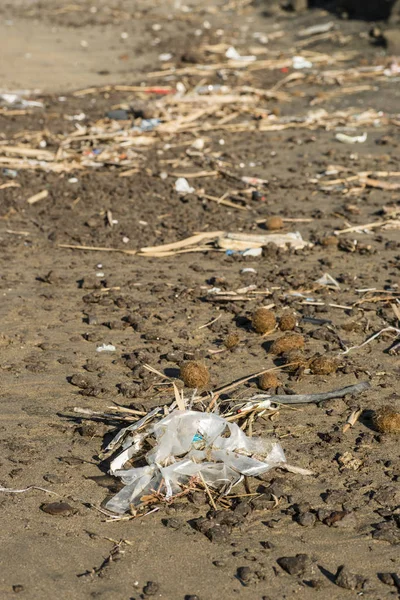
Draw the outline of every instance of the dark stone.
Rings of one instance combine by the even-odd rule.
[[[336,585],[345,589],[352,590],[362,590],[367,580],[363,576],[356,574],[352,573],[344,564],[338,568],[336,575],[335,580]]]
[[[301,525],[305,527],[310,527],[314,525],[316,521],[316,515],[310,512],[305,512],[300,514],[297,518],[297,522]]]
[[[373,532],[372,536],[374,540],[384,541],[388,542],[393,545],[397,545],[400,544],[400,529],[393,525],[392,525],[387,529],[378,529]]]
[[[46,513],[51,515],[58,516],[65,516],[70,515],[75,511],[68,503],[64,502],[54,502],[52,503],[45,503],[40,506],[41,510]]]
[[[216,560],[212,562],[215,567],[221,568],[223,568],[227,565],[226,564],[224,561],[220,560]]]
[[[331,514],[331,510],[322,508],[317,510],[317,517],[319,521],[324,522],[324,520]]]
[[[228,542],[231,532],[231,528],[226,525],[220,526],[214,526],[209,529],[206,533],[206,535],[211,542],[218,543]]]
[[[263,549],[267,550],[271,550],[275,548],[275,546],[272,542],[268,541],[262,541],[260,543],[263,548]]]
[[[182,526],[182,522],[177,519],[173,518],[169,518],[167,519],[163,519],[163,524],[168,528],[176,530],[180,529]]]
[[[148,581],[146,585],[145,585],[143,589],[143,593],[147,596],[154,596],[158,593],[159,589],[159,584],[156,584],[158,583],[152,581]]]
[[[394,573],[385,572],[383,573],[378,573],[378,577],[382,583],[383,583],[390,586],[396,586],[400,591],[400,574]]]
[[[253,577],[253,572],[251,568],[247,566],[243,566],[245,567],[239,567],[237,571],[237,575],[240,580],[244,583],[246,584],[250,582]]]
[[[60,484],[65,483],[65,479],[55,474],[51,474],[50,473],[43,475],[43,479],[48,482],[54,484]]]
[[[69,381],[73,385],[82,389],[84,389],[88,387],[92,384],[91,380],[86,376],[76,372],[74,376],[73,374]]]
[[[307,570],[311,565],[311,561],[310,557],[306,554],[297,554],[296,556],[286,557],[282,557],[277,560],[279,566],[289,574],[294,575],[303,576]]]

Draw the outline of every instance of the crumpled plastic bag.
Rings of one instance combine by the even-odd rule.
[[[245,476],[257,476],[285,462],[285,456],[280,444],[265,438],[250,438],[235,424],[214,413],[176,410],[153,425],[145,432],[135,432],[126,428],[130,436],[125,439],[122,452],[110,464],[110,474],[119,477],[126,486],[106,504],[106,509],[121,514],[129,510],[130,505],[139,504],[142,497],[158,491],[168,499],[182,491],[182,486],[188,483],[191,477],[198,476],[203,478],[207,485],[227,494]],[[151,436],[155,439],[155,444],[145,457],[148,466],[123,469],[124,464],[139,452],[145,439]],[[116,437],[121,438],[121,431]]]

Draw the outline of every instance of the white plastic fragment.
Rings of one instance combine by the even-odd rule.
[[[182,490],[182,486],[188,483],[191,477],[202,477],[207,485],[220,491],[225,494],[245,476],[257,476],[277,466],[286,464],[284,453],[279,443],[263,438],[248,438],[242,430],[235,424],[214,413],[176,410],[150,427],[146,432],[132,432],[123,445],[123,452],[112,461],[110,467],[110,474],[120,477],[125,487],[107,503],[106,509],[121,514],[129,510],[130,505],[139,504],[142,496],[152,493],[156,490],[168,499]],[[144,456],[148,465],[124,470],[123,465],[139,452],[145,439],[154,437],[152,449]],[[120,432],[116,438],[122,438]]]
[[[299,69],[297,70],[304,69],[308,69],[312,68],[313,64],[313,63],[305,59],[304,57],[300,56],[294,56],[292,60],[292,65],[294,69]]]
[[[0,96],[0,101],[4,101],[8,104],[13,105],[15,104],[21,107],[27,108],[34,107],[42,108],[44,105],[42,102],[38,101],[26,100],[20,96],[22,94],[12,93],[2,93]]]
[[[338,289],[340,289],[340,284],[328,273],[324,273],[320,278],[316,280],[316,284],[317,283],[324,286],[331,287]]]
[[[194,193],[195,189],[192,187],[190,185],[186,178],[182,177],[179,177],[175,182],[175,191],[176,191],[181,194],[189,194]]]
[[[107,344],[103,343],[102,345],[96,348],[96,352],[113,352],[117,349],[116,348],[115,346],[111,344]]]
[[[205,145],[204,139],[200,138],[197,138],[191,145],[194,149],[199,150],[203,150]]]
[[[262,255],[262,248],[250,248],[246,250],[242,253],[243,258],[244,257],[258,257]]]
[[[229,59],[234,60],[246,62],[252,62],[256,60],[256,56],[252,55],[244,56],[240,55],[238,51],[233,47],[231,47],[233,46],[229,47],[225,53],[225,57]]]
[[[354,136],[350,136],[346,134],[342,133],[337,133],[335,137],[339,142],[350,144],[360,143],[364,143],[367,139],[367,134],[365,131],[362,135]]]
[[[245,268],[240,271],[242,275],[243,274],[250,273],[252,274],[256,274],[257,273],[256,269],[252,268],[248,267],[250,268]]]
[[[307,28],[303,29],[298,32],[297,36],[301,38],[320,34],[328,32],[334,28],[334,21],[330,21],[325,23],[321,24],[314,25]]]

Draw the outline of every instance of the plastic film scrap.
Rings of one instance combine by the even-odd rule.
[[[115,439],[121,440],[125,436],[121,453],[111,462],[110,473],[121,479],[126,486],[106,504],[107,509],[120,514],[129,510],[130,506],[139,504],[142,497],[157,491],[167,500],[182,490],[192,477],[201,476],[207,485],[223,493],[227,493],[246,476],[257,476],[285,462],[285,456],[280,444],[265,438],[250,438],[235,424],[214,413],[176,410],[142,432],[128,430],[118,433]],[[152,438],[153,446],[145,455],[147,465],[125,469],[123,467],[128,460],[133,459],[141,450],[145,441]]]

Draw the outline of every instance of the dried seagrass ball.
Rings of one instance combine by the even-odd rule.
[[[283,219],[279,216],[271,216],[266,219],[265,223],[265,227],[266,229],[271,231],[275,230],[279,230],[283,228],[284,224]]]
[[[260,307],[254,312],[252,316],[252,327],[257,333],[264,334],[271,331],[275,328],[276,323],[276,319],[274,314],[271,310],[264,307]]]
[[[224,344],[227,349],[232,349],[238,346],[240,342],[240,338],[238,334],[232,333],[225,338],[224,343]]]
[[[207,386],[210,380],[210,375],[207,367],[202,363],[198,361],[190,361],[183,364],[180,368],[180,376],[184,383],[186,387],[191,388],[195,388],[199,389],[203,388]]]
[[[386,405],[376,411],[373,416],[373,425],[379,432],[384,433],[400,433],[400,412],[395,410],[392,406]]]
[[[298,324],[298,320],[296,314],[292,312],[287,311],[285,312],[284,312],[280,318],[279,323],[279,329],[282,331],[290,331],[294,329],[297,325]]]
[[[320,240],[320,244],[324,247],[329,248],[333,248],[331,249],[337,248],[339,241],[338,237],[334,235],[329,235],[324,237]]]
[[[294,349],[287,352],[283,353],[282,357],[284,360],[285,365],[291,365],[285,370],[290,373],[295,373],[299,369],[308,367],[308,360],[304,355],[301,349]]]
[[[317,356],[312,359],[310,363],[310,369],[313,374],[328,375],[336,372],[339,366],[339,362],[337,358],[331,357],[324,355],[320,356]]]
[[[258,385],[261,390],[266,390],[277,387],[282,384],[281,383],[275,373],[271,372],[266,372],[260,376],[258,381]]]
[[[290,332],[283,335],[275,340],[272,344],[269,351],[273,354],[278,355],[288,352],[291,350],[300,349],[304,348],[305,342],[304,337],[299,334]]]

